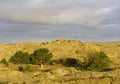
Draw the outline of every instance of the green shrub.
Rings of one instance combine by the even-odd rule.
[[[52,53],[51,54],[47,48],[41,48],[36,50],[32,53],[34,54],[31,54],[30,59],[31,64],[38,64],[36,65],[44,64],[48,64],[53,56]]]
[[[101,51],[99,52],[92,53],[88,55],[88,59],[83,62],[81,66],[82,66],[82,69],[93,71],[103,71],[107,68],[109,67],[111,62],[106,53],[105,53]]]
[[[31,72],[32,70],[30,66],[31,65],[25,65],[27,66],[22,67],[24,66],[21,66],[17,69],[20,71],[25,73],[26,72]]]
[[[80,61],[74,58],[61,58],[63,59],[58,59],[51,61],[51,64],[54,64],[52,65],[57,64],[62,64],[63,66],[70,67],[76,67],[78,64],[79,62]]]
[[[23,72],[31,72],[32,70],[30,66],[31,65],[26,65],[23,70]]]
[[[69,67],[71,66],[74,67],[78,64],[78,60],[74,58],[68,58],[60,60],[63,65]]]
[[[21,51],[17,51],[10,59],[9,61],[15,64],[28,64],[29,62],[29,54],[26,52]]]
[[[5,66],[9,66],[9,63],[8,62],[4,57],[0,62],[1,63],[5,65]]]

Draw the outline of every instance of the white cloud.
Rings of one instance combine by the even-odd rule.
[[[106,24],[104,25],[108,24],[108,25],[112,24],[119,25],[120,23],[120,13],[119,9],[120,11],[120,6],[112,6],[114,7],[109,7],[105,9],[107,13],[105,14],[103,24]]]

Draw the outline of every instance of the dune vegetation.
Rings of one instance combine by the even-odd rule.
[[[60,40],[51,41],[45,42],[25,42],[14,44],[0,44],[0,58],[1,62],[0,63],[0,84],[120,84],[120,42],[83,42],[76,40],[66,40],[62,39]],[[44,53],[44,55],[42,54],[39,56],[43,56],[45,55],[45,60],[44,58],[40,57],[40,60],[43,59],[42,61],[36,60],[38,61],[34,60],[39,58],[36,58],[37,54],[41,54],[36,52],[40,50],[38,49],[44,49],[47,54]],[[15,58],[12,56],[19,55],[20,52],[24,57],[25,62],[22,60]],[[92,59],[92,61],[87,57],[93,58],[89,55],[99,56],[95,59],[99,59],[97,61]],[[103,62],[104,59],[100,60],[103,55],[106,60],[108,58],[110,59]],[[102,70],[100,69],[109,65],[109,68]],[[95,52],[99,52],[101,53],[100,57],[97,53]],[[79,67],[77,66],[83,66],[84,70]],[[99,67],[99,69],[94,69],[95,66]],[[29,57],[31,58],[26,58],[26,55],[31,56]],[[102,64],[102,62],[106,64],[105,65],[100,65],[100,63]],[[90,66],[91,61],[94,64],[91,64],[92,68]],[[51,59],[46,58],[47,55]],[[105,63],[110,61],[110,64]],[[13,61],[17,59],[18,61]],[[89,60],[87,61],[85,63],[85,60]],[[28,60],[26,62],[25,58],[26,59]],[[12,57],[12,61],[10,61],[11,59]],[[15,53],[18,52],[18,54]]]

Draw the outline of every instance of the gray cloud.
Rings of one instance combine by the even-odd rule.
[[[115,6],[117,7],[111,7],[105,10],[109,12],[105,15],[105,17],[103,23],[106,24],[120,24],[120,13],[119,9],[120,11],[120,6]]]
[[[8,23],[2,23],[3,26],[0,27],[1,32],[0,34],[0,38],[1,38],[0,42],[8,43],[9,42],[13,43],[21,41],[42,41],[58,39],[76,39],[84,41],[112,41],[119,40],[119,34],[120,28],[119,30],[120,24],[119,26],[113,25],[105,25],[98,29],[94,29],[84,28],[83,26],[83,28],[78,25],[77,26],[75,25],[51,25],[29,24],[12,23],[6,24]]]
[[[71,39],[77,39],[85,41],[111,41],[112,38],[112,41],[120,40],[119,38],[120,34],[120,14],[119,9],[120,11],[120,1],[118,0],[82,0],[84,1],[78,0],[58,0],[60,1],[54,0],[0,0],[0,42],[5,42],[5,43],[9,42],[28,41],[37,41],[41,40],[42,41],[56,39],[64,38]]]
[[[22,0],[18,1],[14,0],[10,1],[11,0],[3,0],[5,1],[0,1],[0,12],[1,10],[0,19],[3,20],[14,21],[23,22],[36,23],[53,24],[75,24],[88,27],[96,27],[100,26],[100,25],[104,19],[105,13],[104,9],[111,6],[113,6],[117,3],[114,3],[118,0],[115,1],[115,0],[108,1],[110,0],[103,0],[105,1],[97,0],[98,1],[94,0],[81,1],[75,0],[62,0],[58,1],[54,0]]]

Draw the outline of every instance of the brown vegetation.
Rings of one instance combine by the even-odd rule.
[[[43,69],[41,69],[39,65],[29,65],[29,68],[31,68],[31,71],[29,72],[23,72],[19,71],[20,67],[26,68],[25,67],[27,66],[28,69],[28,65],[20,64],[17,65],[9,63],[9,66],[5,66],[4,64],[0,64],[0,84],[120,84],[120,46],[120,42],[93,42],[82,42],[74,40],[55,40],[57,41],[43,42],[45,43],[33,42],[26,42],[14,44],[0,44],[0,60],[5,59],[10,59],[15,53],[17,51],[21,50],[29,53],[30,54],[34,52],[34,50],[41,48],[48,48],[53,54],[53,60],[55,60],[65,58],[73,58],[83,61],[89,53],[102,50],[103,51],[107,54],[112,61],[113,61],[111,65],[111,69],[107,71],[101,72],[87,71],[83,71],[77,70],[73,67],[68,67],[57,64],[58,65],[45,65]]]

